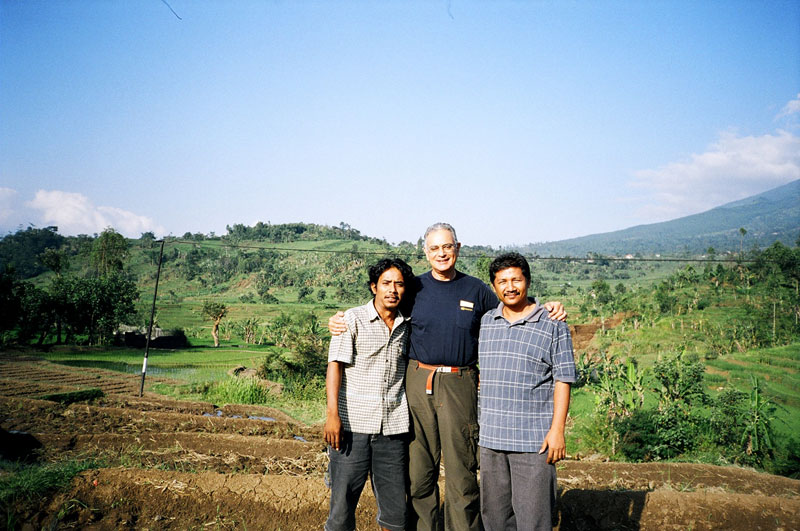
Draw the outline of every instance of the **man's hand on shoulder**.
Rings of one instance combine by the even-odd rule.
[[[347,331],[347,326],[344,320],[344,312],[339,311],[329,318],[328,325],[328,329],[332,336],[337,336],[342,334]]]
[[[563,305],[560,301],[550,301],[543,305],[546,310],[548,310],[550,318],[555,320],[566,321],[567,317],[567,313]]]

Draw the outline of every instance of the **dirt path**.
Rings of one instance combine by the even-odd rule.
[[[102,458],[108,467],[85,472],[75,478],[67,490],[40,502],[17,507],[17,524],[21,529],[320,529],[327,514],[328,492],[323,483],[326,460],[320,427],[301,425],[277,410],[256,406],[218,406],[208,403],[179,401],[148,393],[138,398],[138,378],[97,369],[74,369],[27,358],[0,356],[0,426],[3,430],[29,433],[40,447],[35,454],[45,461],[92,457]],[[567,461],[559,465],[559,530],[640,529],[800,529],[800,482],[738,468],[688,464],[637,464]],[[47,393],[87,388],[101,388],[106,393],[104,397],[69,405],[35,398]],[[358,529],[375,529],[375,502],[367,486],[358,510]]]

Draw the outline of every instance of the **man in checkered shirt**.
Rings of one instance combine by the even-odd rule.
[[[377,522],[383,530],[400,531],[406,528],[406,491],[405,486],[409,416],[404,384],[408,322],[397,309],[414,277],[411,268],[401,259],[384,259],[369,268],[369,285],[374,297],[368,304],[345,311],[344,317],[348,331],[331,339],[326,380],[327,414],[324,430],[325,441],[329,444],[331,495],[329,516],[324,528],[329,531],[350,531],[355,529],[355,511],[362,490],[369,474],[378,507]]]
[[[549,319],[547,311],[528,295],[531,277],[528,261],[518,253],[507,253],[497,257],[490,265],[489,272],[491,283],[501,303],[482,317],[479,340],[479,359],[481,374],[479,427],[481,478],[480,490],[482,519],[486,530],[544,529],[551,530],[556,494],[555,463],[565,457],[565,427],[570,397],[570,386],[576,379],[571,338],[566,322]]]

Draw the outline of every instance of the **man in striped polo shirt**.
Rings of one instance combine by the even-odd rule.
[[[482,520],[486,530],[551,530],[556,494],[555,463],[565,457],[565,427],[570,397],[570,388],[576,377],[571,338],[567,324],[550,318],[544,308],[527,295],[531,277],[528,261],[518,253],[507,253],[496,257],[489,267],[490,281],[501,303],[482,317],[479,341],[479,360],[481,372],[480,412],[479,416],[481,477],[480,491]]]
[[[369,268],[369,285],[374,298],[365,305],[347,310],[344,315],[348,331],[331,339],[326,380],[327,414],[324,430],[325,440],[329,445],[331,493],[329,516],[325,526],[326,531],[350,531],[355,529],[355,509],[369,474],[378,506],[378,523],[383,530],[402,531],[406,526],[406,505],[405,474],[409,417],[404,382],[408,325],[398,308],[409,284],[414,278],[411,268],[401,259],[384,259]]]

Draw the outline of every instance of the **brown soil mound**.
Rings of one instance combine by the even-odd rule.
[[[626,313],[619,313],[607,319],[602,324],[597,318],[593,323],[569,325],[574,349],[577,352],[583,352],[588,348],[597,331],[603,327],[607,330],[613,329],[623,323],[632,314]]]
[[[593,338],[597,330],[600,329],[600,324],[589,323],[591,324],[585,324],[569,325],[573,344],[574,351],[582,351],[586,349]]]
[[[74,478],[68,490],[33,502],[22,501],[13,509],[21,529],[321,529],[327,515],[328,492],[323,483],[326,460],[320,426],[306,426],[271,408],[256,406],[231,406],[179,401],[150,393],[138,398],[138,378],[95,369],[75,369],[24,358],[0,357],[0,428],[30,433],[42,447],[35,455],[45,461],[92,457],[101,458],[109,467],[85,472]],[[800,482],[740,468],[689,464],[634,464],[568,461],[559,465],[559,530],[627,529],[800,529]],[[88,387],[104,389],[105,397],[67,405],[35,398],[53,390],[72,391]],[[358,510],[357,529],[375,529],[375,501],[367,485]]]

